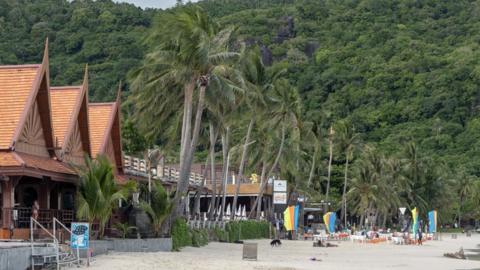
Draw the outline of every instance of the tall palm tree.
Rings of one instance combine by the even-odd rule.
[[[458,223],[458,225],[461,229],[462,215],[462,209],[467,198],[472,195],[473,190],[474,186],[474,178],[463,171],[462,171],[458,180],[457,181],[456,190],[458,194],[459,198],[459,205],[457,213]]]
[[[181,117],[180,164],[180,177],[174,199],[174,205],[173,218],[183,214],[185,201],[181,199],[186,195],[193,157],[197,145],[205,101],[205,93],[211,81],[221,81],[226,69],[225,63],[237,54],[229,51],[229,43],[233,28],[221,29],[199,6],[189,6],[172,12],[168,12],[159,16],[146,41],[154,49],[146,57],[143,65],[133,75],[132,87],[139,103],[137,113],[143,116],[150,114],[158,117],[158,119],[150,117],[152,121],[146,125],[159,124],[158,120],[164,120],[167,115],[175,114],[176,104],[183,105],[183,113]],[[194,107],[194,99],[196,95],[197,102]],[[164,115],[158,113],[159,107]],[[181,90],[180,94],[172,90]],[[179,101],[179,97],[183,97],[183,102]],[[196,108],[195,116],[192,112]],[[144,97],[150,97],[147,101]]]
[[[136,182],[129,182],[123,186],[118,186],[114,179],[113,168],[109,160],[104,156],[100,156],[93,160],[87,157],[85,159],[85,166],[77,169],[80,176],[80,184],[78,190],[77,201],[78,205],[77,214],[78,218],[87,220],[90,223],[99,222],[99,236],[101,239],[104,235],[105,226],[111,216],[113,211],[118,205],[118,200],[126,200],[128,196],[136,187]]]
[[[269,113],[265,115],[264,121],[269,123],[272,131],[276,128],[279,129],[280,135],[280,142],[276,156],[268,171],[261,180],[261,185],[255,201],[253,209],[257,209],[256,213],[258,219],[260,216],[261,204],[264,192],[268,183],[268,179],[273,173],[276,170],[283,152],[287,133],[290,129],[297,127],[299,121],[301,108],[301,101],[297,90],[289,85],[288,81],[284,79],[278,79],[275,83],[268,96],[269,102]],[[267,154],[272,152],[266,151]],[[264,167],[266,163],[264,159]]]
[[[337,135],[336,139],[338,143],[337,144],[341,152],[343,152],[345,156],[344,182],[342,197],[342,212],[341,219],[343,219],[345,227],[347,226],[347,200],[346,193],[347,189],[348,175],[349,163],[353,157],[354,152],[359,144],[359,134],[355,132],[354,127],[349,123],[343,121],[338,124],[337,131]]]

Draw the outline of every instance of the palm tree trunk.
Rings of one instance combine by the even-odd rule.
[[[282,135],[280,147],[274,162],[271,168],[266,177],[267,179],[271,175],[278,164],[284,147],[286,131],[285,130],[285,126],[282,126]],[[268,182],[268,180],[262,182],[259,192],[252,208],[253,210],[260,203]],[[252,211],[249,216],[251,219],[252,215]]]
[[[221,185],[222,197],[221,206],[220,219],[223,219],[223,217],[226,205],[226,188],[229,170],[229,147],[229,143],[230,129],[227,125],[226,129],[225,134],[222,138],[222,148],[223,158],[222,187]]]
[[[346,160],[344,176],[344,183],[342,199],[343,204],[342,211],[344,215],[342,215],[342,217],[344,220],[345,229],[347,226],[347,202],[346,195],[348,176],[348,164],[349,166],[348,152],[346,155]]]
[[[314,174],[314,172],[316,165],[317,148],[316,146],[315,149],[312,159],[312,164],[310,169],[309,176],[307,184],[307,188],[310,187]]]
[[[216,196],[217,188],[215,164],[215,150],[216,136],[213,123],[212,121],[209,121],[210,139],[210,172],[211,176],[212,194],[210,205],[210,209],[209,218],[211,220],[213,220],[215,216],[216,207],[215,209],[216,201]]]
[[[201,86],[199,92],[197,108],[194,125],[193,134],[191,131],[191,117],[187,117],[186,133],[186,137],[184,141],[185,145],[184,151],[183,155],[185,155],[183,162],[185,164],[180,164],[180,178],[177,184],[177,189],[174,200],[174,209],[175,207],[174,216],[175,218],[182,215],[184,210],[185,202],[182,198],[187,195],[187,192],[189,184],[189,179],[193,157],[196,147],[199,135],[201,120],[204,108],[205,94],[206,86]],[[191,112],[192,102],[190,102],[190,110]],[[188,139],[191,135],[191,140]]]
[[[205,180],[201,182],[200,189],[197,193],[197,195],[195,198],[194,207],[194,211],[196,216],[200,217],[200,204],[202,193],[202,191],[205,185]],[[207,171],[210,158],[210,150],[207,155],[207,156],[204,167],[205,169],[203,173],[203,179],[206,179],[207,175]]]
[[[327,203],[329,199],[329,194],[331,175],[331,169],[333,157],[333,142],[332,138],[330,138],[329,155],[328,171],[327,178],[326,197],[325,195],[326,201]]]
[[[236,184],[235,194],[234,197],[231,216],[230,219],[233,220],[235,215],[235,211],[237,208],[238,199],[238,195],[240,190],[241,182],[243,179],[243,173],[245,165],[248,148],[249,143],[252,129],[253,129],[254,123],[255,121],[253,116],[249,124],[243,147],[241,159],[239,167],[238,178]]]
[[[262,188],[264,183],[268,183],[268,179],[266,179],[266,177],[267,167],[266,162],[263,162],[262,170],[260,179]],[[261,199],[258,204],[257,202],[258,201],[254,202],[257,203],[256,206],[254,203],[254,207],[252,207],[252,210],[250,214],[253,217],[252,213],[254,212],[257,219],[259,218],[261,211]],[[258,197],[257,198],[258,200]]]

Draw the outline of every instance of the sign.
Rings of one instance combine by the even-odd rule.
[[[287,193],[283,192],[284,193],[276,192],[273,195],[273,204],[287,204]]]
[[[71,248],[74,249],[87,249],[89,246],[89,224],[87,223],[72,223],[71,226],[71,232],[72,230],[71,239]]]
[[[406,210],[406,208],[404,207],[400,207],[399,209],[402,215],[404,215]]]
[[[285,180],[274,180],[273,191],[276,192],[287,192],[287,181]]]

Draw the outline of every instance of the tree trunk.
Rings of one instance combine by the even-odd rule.
[[[217,135],[215,133],[214,126],[212,121],[209,121],[210,139],[210,167],[211,179],[210,177],[212,188],[212,195],[210,204],[210,208],[209,219],[212,220],[215,218],[215,214],[216,208],[215,209],[216,201],[216,195],[217,189],[215,163],[215,144],[217,139]]]
[[[254,123],[255,121],[253,116],[249,124],[243,147],[241,159],[239,167],[238,176],[238,180],[237,178],[235,193],[233,202],[232,211],[230,219],[233,220],[235,216],[235,211],[237,208],[238,199],[238,195],[240,190],[241,182],[243,179],[243,173],[245,165],[248,148],[249,143],[252,129],[253,129]]]
[[[317,147],[315,147],[315,150],[312,159],[312,164],[310,169],[309,176],[307,184],[307,188],[309,188],[311,184],[313,178],[316,162],[317,151]]]
[[[327,203],[329,199],[329,193],[331,177],[331,169],[333,157],[333,140],[334,139],[330,138],[329,155],[328,171],[327,178],[327,183],[326,194],[325,198]]]
[[[250,215],[253,217],[253,214],[251,213],[255,213],[255,217],[258,219],[260,217],[261,207],[261,198],[259,202],[255,201],[254,205],[252,208]],[[261,187],[263,187],[264,183],[268,183],[268,179],[266,179],[266,177],[267,167],[266,162],[263,162],[262,170],[260,179]],[[257,198],[258,200],[258,197]]]
[[[187,122],[185,135],[186,135],[184,142],[185,146],[183,150],[182,157],[184,154],[183,163],[184,164],[180,164],[180,178],[177,184],[177,188],[176,193],[174,198],[174,202],[173,221],[177,217],[183,215],[185,201],[184,198],[188,189],[192,162],[193,162],[193,155],[195,151],[199,135],[201,120],[203,112],[204,107],[205,95],[206,86],[201,86],[199,92],[197,108],[194,125],[193,134],[191,131],[191,117],[187,117]],[[192,107],[192,102],[190,102],[190,112]],[[191,111],[189,114],[191,115]]]
[[[223,164],[222,181],[222,199],[221,206],[220,219],[222,220],[224,215],[226,204],[226,188],[229,170],[229,159],[230,155],[229,150],[229,146],[230,128],[226,126],[226,130],[225,135],[222,139]]]
[[[342,199],[342,205],[343,203],[342,212],[341,210],[342,214],[343,212],[342,219],[344,219],[344,223],[345,229],[347,226],[347,202],[346,195],[348,176],[348,167],[349,163],[348,152],[346,155],[346,160],[344,176],[344,183]]]
[[[263,182],[262,183],[259,192],[252,208],[255,209],[255,208],[260,202],[268,182],[268,178],[276,167],[277,166],[280,159],[281,155],[282,154],[285,141],[285,137],[286,133],[285,128],[286,127],[282,126],[282,134],[280,147],[274,162],[270,170],[267,175],[267,180]],[[252,213],[250,213],[249,217],[252,217]]]
[[[200,190],[197,192],[197,196],[195,197],[194,208],[195,213],[194,214],[199,217],[200,217],[201,212],[200,211],[200,204],[202,193],[202,191],[205,186],[205,180],[207,177],[207,171],[210,158],[210,150],[209,153],[208,152],[207,157],[205,163],[205,169],[203,173],[204,182],[203,180],[200,186]]]

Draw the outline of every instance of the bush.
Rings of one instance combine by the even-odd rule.
[[[208,244],[208,231],[205,229],[193,229],[195,230],[191,230],[192,242],[192,246],[195,247],[200,247],[204,246]]]
[[[270,225],[268,222],[246,221],[237,221],[235,222],[231,222],[226,225],[226,233],[228,234],[228,238],[229,242],[234,242],[239,240],[258,239],[265,238],[269,238],[270,230]]]
[[[192,245],[192,237],[189,231],[187,224],[184,219],[178,218],[180,219],[175,220],[172,227],[172,243],[173,249],[174,251],[178,251],[183,247]]]

